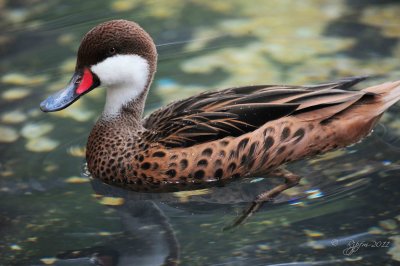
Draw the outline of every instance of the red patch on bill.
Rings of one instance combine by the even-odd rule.
[[[84,70],[83,76],[78,88],[76,89],[76,93],[79,94],[81,94],[87,91],[93,84],[93,76],[90,70],[86,68]]]

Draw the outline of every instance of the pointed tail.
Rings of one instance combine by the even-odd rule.
[[[335,116],[339,119],[332,120],[332,126],[338,134],[335,141],[339,143],[341,147],[354,143],[367,136],[379,120],[382,114],[391,106],[400,100],[400,81],[393,82],[389,82],[367,88],[362,90],[366,94],[361,99],[339,114]]]
[[[375,96],[374,103],[378,104],[378,107],[374,110],[376,113],[378,115],[382,113],[395,103],[400,100],[400,80],[398,81],[385,83],[363,89],[363,91],[373,93]]]

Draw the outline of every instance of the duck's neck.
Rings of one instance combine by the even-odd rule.
[[[115,87],[111,87],[107,88],[106,94],[107,94],[106,98],[106,102],[104,108],[102,117],[107,118],[112,118],[118,116],[126,109],[142,109],[144,106],[144,102],[146,98],[147,94],[147,89],[145,85],[139,86],[134,86],[127,84],[122,85],[124,86]]]
[[[148,87],[150,84],[150,80],[148,84],[140,90],[130,87],[114,89],[115,88],[108,88],[106,101],[103,113],[102,112],[101,120],[106,121],[123,121],[124,124],[129,124],[130,127],[140,127],[143,114],[144,107],[147,96],[148,91]],[[137,93],[139,90],[139,94]]]
[[[113,86],[108,87],[106,93],[107,93],[105,106],[100,120],[112,121],[118,120],[132,127],[141,127],[141,121],[143,114],[145,103],[147,97],[148,91],[153,79],[154,71],[150,73],[142,73],[148,76],[136,79],[136,81],[141,80],[144,82],[137,82],[129,84],[124,84],[117,87]]]

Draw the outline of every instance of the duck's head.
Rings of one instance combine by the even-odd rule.
[[[155,45],[152,39],[140,26],[133,22],[124,20],[113,20],[101,24],[95,27],[86,34],[82,40],[78,51],[75,71],[68,85],[61,91],[52,95],[42,102],[40,106],[41,110],[45,112],[51,112],[61,110],[67,107],[77,100],[82,96],[100,85],[106,87],[107,91],[107,98],[104,113],[106,115],[113,115],[118,114],[124,105],[135,100],[144,100],[156,69],[157,53]]]

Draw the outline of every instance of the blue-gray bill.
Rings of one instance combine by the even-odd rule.
[[[67,86],[62,90],[50,96],[40,104],[40,109],[44,112],[53,112],[58,111],[64,109],[79,99],[83,95],[87,93],[100,85],[100,82],[96,75],[92,73],[89,69],[85,68],[84,70],[78,70],[75,72]]]

